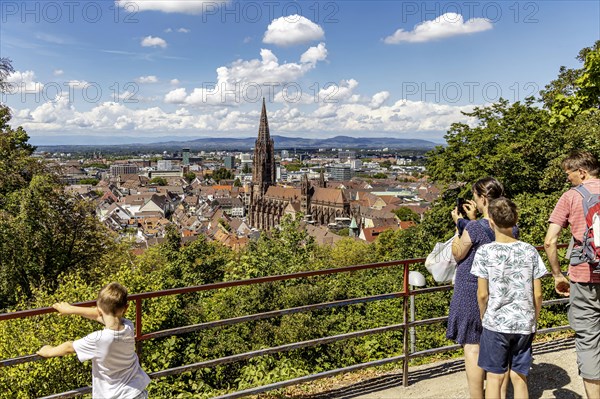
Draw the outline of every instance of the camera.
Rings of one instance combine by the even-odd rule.
[[[465,217],[467,216],[464,207],[465,202],[464,198],[458,197],[457,200],[457,208],[459,215]]]

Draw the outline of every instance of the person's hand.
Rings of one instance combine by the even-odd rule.
[[[36,352],[37,355],[47,358],[50,357],[52,357],[52,351],[53,347],[50,345],[45,345]]]
[[[458,207],[455,207],[451,212],[452,217],[455,225],[456,224],[457,224],[458,219],[462,218],[462,217],[458,211]]]
[[[473,220],[475,220],[477,215],[477,209],[475,201],[471,200],[466,200],[463,206],[463,207],[467,215],[468,219]]]
[[[567,297],[570,295],[570,285],[569,281],[565,276],[561,275],[562,276],[554,276],[555,288],[555,290],[559,295]]]
[[[72,308],[73,306],[66,302],[59,302],[61,303],[56,303],[51,306],[61,314],[65,315],[72,314]]]

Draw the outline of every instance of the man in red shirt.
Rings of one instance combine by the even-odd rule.
[[[544,244],[555,282],[555,289],[561,295],[570,297],[570,304],[568,315],[570,324],[576,333],[576,345],[579,373],[583,378],[587,399],[600,399],[600,273],[594,273],[595,267],[572,256],[570,260],[569,271],[570,283],[562,274],[557,252],[557,243],[561,230],[568,226],[575,241],[575,254],[581,245],[586,228],[586,224],[581,194],[574,189],[570,189],[561,196],[549,219],[549,225]],[[573,187],[583,185],[591,194],[600,194],[600,165],[594,155],[586,151],[578,151],[569,155],[562,163],[562,167]]]

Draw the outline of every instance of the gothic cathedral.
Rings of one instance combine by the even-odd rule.
[[[288,214],[293,215],[300,212],[304,215],[307,222],[321,225],[335,222],[335,218],[342,217],[350,217],[350,203],[341,189],[326,188],[323,172],[316,188],[308,179],[305,174],[299,187],[282,187],[276,185],[276,167],[274,153],[274,142],[270,135],[265,102],[263,98],[258,137],[255,143],[253,166],[253,177],[250,189],[249,223],[253,227],[263,230],[269,230],[278,225],[283,217]]]

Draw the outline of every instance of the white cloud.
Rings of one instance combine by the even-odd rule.
[[[71,80],[65,83],[70,87],[74,89],[83,89],[89,86],[90,85],[88,82],[84,81],[75,80]]]
[[[148,75],[150,76],[140,76],[140,77],[136,79],[136,82],[143,84],[156,83],[158,82],[158,78],[157,77],[153,75]]]
[[[171,91],[165,95],[164,101],[165,103],[180,104],[184,103],[186,99],[187,95],[185,88],[178,88]]]
[[[306,52],[302,54],[301,58],[301,62],[304,63],[316,64],[319,61],[324,61],[327,57],[327,50],[324,43],[320,43],[317,47],[310,47]]]
[[[302,55],[299,63],[280,63],[277,57],[271,50],[261,48],[260,59],[244,60],[237,60],[228,66],[222,66],[216,69],[217,74],[216,81],[199,88],[194,88],[188,96],[186,90],[181,88],[171,91],[165,95],[164,101],[168,103],[185,104],[196,106],[211,105],[237,105],[248,102],[253,103],[263,96],[268,97],[278,94],[286,84],[296,84],[297,80],[316,67],[317,62],[325,60],[327,55],[326,46],[322,43],[315,47],[311,47]]]
[[[180,28],[177,31],[177,32],[182,33],[187,33],[191,32],[191,30],[186,28],[182,28],[184,27]]]
[[[369,105],[370,105],[371,108],[376,109],[380,108],[390,96],[390,93],[387,91],[382,91],[373,95],[372,99]]]
[[[159,37],[148,36],[144,38],[143,38],[141,42],[141,46],[144,47],[157,47],[166,48],[167,46],[167,42],[163,39]]]
[[[172,28],[168,28],[163,31],[166,33],[171,33],[173,31]]]
[[[36,81],[36,77],[33,71],[28,70],[24,72],[16,71],[7,76],[6,80],[10,85],[9,93],[40,93],[43,89],[45,85],[40,82]]]
[[[179,13],[197,15],[204,13],[215,13],[222,5],[227,4],[230,0],[115,0],[115,3],[126,10],[130,10],[134,7],[136,11],[158,11],[166,13]]]
[[[56,69],[55,71],[54,69],[53,75],[56,76],[62,76],[64,73],[65,72],[61,69]]]
[[[250,43],[252,41],[252,37],[250,36],[248,36],[243,39],[243,43],[246,44]]]
[[[288,46],[307,43],[313,41],[324,39],[324,32],[321,27],[303,16],[295,15],[291,15],[286,17],[281,17],[274,20],[269,25],[264,35],[263,40],[264,43],[273,44],[281,46]]]
[[[179,80],[175,78],[176,79],[171,79],[170,82],[171,85],[179,85],[180,83],[180,81]]]
[[[493,28],[492,24],[488,19],[482,18],[473,18],[467,21],[464,20],[462,15],[454,13],[447,13],[438,17],[434,20],[421,22],[415,26],[413,31],[406,31],[399,29],[392,35],[385,38],[384,41],[387,44],[397,44],[401,42],[425,42],[460,35],[468,34],[485,31]]]

